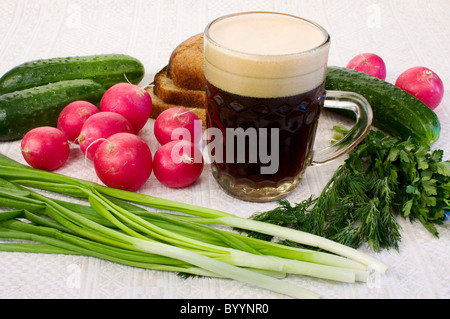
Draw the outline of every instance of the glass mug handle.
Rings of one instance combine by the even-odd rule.
[[[330,161],[352,150],[356,145],[360,143],[370,130],[373,118],[372,108],[366,99],[362,96],[354,92],[338,91],[326,91],[326,94],[324,106],[325,108],[336,109],[353,112],[356,117],[356,123],[341,139],[329,146],[318,150],[314,150],[311,166],[316,166]]]

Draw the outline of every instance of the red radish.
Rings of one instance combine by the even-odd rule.
[[[358,55],[351,59],[346,68],[352,69],[363,72],[384,80],[386,79],[386,66],[382,58],[376,54],[370,53],[364,53]]]
[[[442,81],[436,73],[425,67],[413,67],[402,73],[397,79],[395,85],[419,99],[431,109],[434,110],[442,101],[444,93],[444,86]]]
[[[78,140],[76,139],[80,136],[81,129],[85,121],[92,115],[99,112],[99,109],[93,104],[89,102],[85,101],[76,101],[69,104],[63,109],[58,118],[57,123],[57,128],[63,132],[67,137],[69,141],[78,144]]]
[[[176,140],[165,144],[156,151],[153,161],[153,171],[157,179],[165,186],[173,188],[183,188],[189,186],[197,180],[203,171],[204,163],[202,154],[199,148],[191,142],[186,140]]]
[[[21,142],[21,151],[24,158],[28,164],[34,168],[48,171],[52,171],[59,168],[69,159],[70,149],[69,143],[64,133],[53,127],[44,126],[42,127],[35,128],[26,133]]]
[[[154,128],[154,133],[156,138],[161,145],[163,145],[173,140],[185,139],[189,140],[195,144],[199,143],[202,137],[202,123],[196,114],[182,107],[173,107],[175,108],[170,108],[162,112],[155,121]]]
[[[86,155],[88,159],[93,160],[95,152],[99,145],[102,139],[108,138],[114,134],[123,132],[130,133],[134,133],[133,128],[129,121],[121,115],[113,112],[100,112],[93,115],[87,119],[82,128],[78,140],[81,151]]]
[[[97,149],[93,160],[96,173],[99,178],[106,186],[129,191],[136,191],[144,185],[150,177],[152,170],[152,154],[150,148],[142,138],[136,135],[128,133],[118,133],[109,137],[101,143]]]
[[[125,117],[132,125],[136,135],[145,126],[150,116],[152,108],[152,99],[148,92],[142,88],[136,85],[128,83],[119,83],[108,89],[103,96],[100,103],[100,110],[118,113]]]

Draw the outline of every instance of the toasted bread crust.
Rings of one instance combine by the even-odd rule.
[[[165,110],[175,107],[183,107],[191,111],[198,116],[201,121],[203,126],[206,126],[207,122],[206,121],[206,112],[205,108],[197,108],[189,107],[181,105],[169,104],[162,100],[155,94],[153,85],[151,85],[146,88],[146,90],[150,95],[152,99],[152,106],[151,119],[155,119]]]
[[[154,93],[162,100],[168,104],[180,105],[188,107],[199,108],[205,108],[206,94],[204,90],[195,90],[179,88],[180,87],[176,86],[172,79],[168,77],[167,72],[167,67],[166,67],[156,74],[154,82]]]
[[[204,90],[203,61],[204,57],[203,38],[203,33],[200,33],[191,37],[183,42],[175,48],[170,57],[167,71],[168,77],[172,79],[175,85],[181,88],[193,90]]]
[[[151,118],[155,119],[165,110],[175,107],[183,107],[191,111],[195,114],[202,120],[202,124],[206,127],[206,92],[203,73],[203,34],[198,34],[191,37],[176,47],[169,60],[169,64],[156,74],[153,83],[146,88],[152,99],[153,104],[152,109]]]

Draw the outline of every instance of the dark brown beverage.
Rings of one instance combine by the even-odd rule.
[[[305,169],[311,162],[312,150],[319,116],[324,100],[324,84],[329,44],[329,36],[321,27],[303,19],[288,15],[257,12],[225,16],[214,21],[205,29],[205,50],[204,71],[207,87],[207,108],[209,124],[208,128],[220,132],[220,140],[210,150],[213,174],[220,185],[233,196],[250,201],[266,201],[279,199],[285,196],[298,185]],[[224,158],[219,161],[215,153],[223,154]]]
[[[257,98],[238,95],[226,92],[207,82],[207,117],[209,122],[208,127],[220,128],[223,138],[222,147],[223,161],[216,161],[212,163],[214,173],[218,179],[230,180],[236,185],[240,184],[252,187],[256,189],[268,187],[277,188],[301,175],[310,163],[318,120],[324,100],[324,89],[322,85],[311,91],[293,96],[272,98]],[[257,145],[252,145],[249,139],[245,139],[245,160],[239,162],[239,156],[243,156],[242,149],[238,149],[239,145],[235,142],[232,148],[228,147],[230,129],[234,128],[242,128],[245,132],[250,128],[256,129],[265,128],[268,132],[267,136],[258,135]],[[276,172],[265,175],[262,169],[270,164],[264,163],[256,155],[257,161],[251,161],[250,157],[252,150],[256,150],[257,154],[269,154],[272,161],[278,161]],[[261,150],[260,145],[267,145],[267,150]],[[271,134],[278,133],[277,139],[273,139]],[[218,146],[211,150],[213,157]],[[226,154],[230,151],[234,152],[231,157]],[[274,140],[278,143],[276,148],[273,144]],[[274,151],[279,153],[274,155]]]
[[[362,96],[350,92],[326,91],[327,107],[350,109],[358,116],[352,132],[330,146],[320,149],[313,149],[319,116],[325,101],[324,81],[326,77],[330,38],[326,30],[316,23],[287,14],[266,12],[245,12],[224,16],[213,21],[205,28],[204,47],[204,73],[207,89],[207,106],[210,158],[213,175],[224,190],[233,196],[244,200],[260,202],[274,201],[287,196],[300,182],[307,166],[327,162],[347,152],[357,144],[370,129],[372,114],[370,106]]]

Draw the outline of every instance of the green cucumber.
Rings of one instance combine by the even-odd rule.
[[[366,98],[372,107],[374,117],[373,120],[373,125],[377,128],[391,135],[406,139],[410,137],[415,139],[424,145],[431,145],[439,139],[441,129],[439,120],[435,112],[428,107],[421,101],[405,91],[388,82],[362,72],[346,68],[333,66],[329,66],[327,70],[326,82],[325,86],[327,90],[349,91],[358,93]]]
[[[52,126],[56,127],[58,117],[63,108],[73,101],[82,100],[98,105],[106,89],[99,84],[91,80],[71,80],[69,81],[62,81],[32,88],[5,94],[0,96],[0,141],[11,141],[20,139],[30,130],[36,127],[43,126]]]
[[[4,94],[61,81],[80,79],[91,79],[102,85],[106,89],[117,83],[126,82],[137,84],[143,79],[145,71],[141,62],[137,59],[128,55],[118,54],[105,54],[103,55],[96,55],[76,57],[57,58],[36,60],[24,63],[15,67],[3,75],[0,79],[0,94]]]

